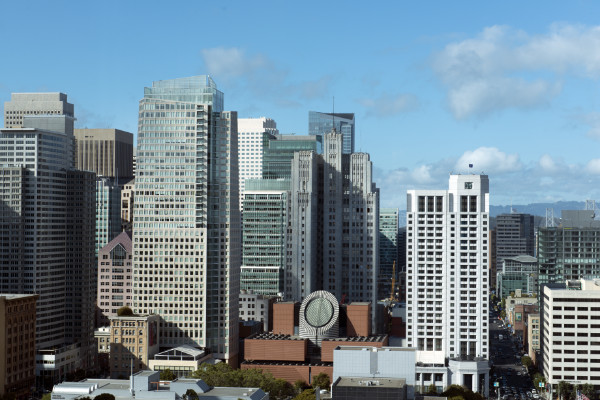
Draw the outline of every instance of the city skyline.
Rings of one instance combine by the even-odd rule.
[[[179,1],[167,7],[150,2],[146,8],[127,3],[69,4],[68,8],[40,3],[32,14],[17,1],[3,6],[6,15],[29,15],[28,30],[21,29],[14,18],[1,22],[0,31],[12,39],[4,44],[5,54],[26,58],[31,53],[44,63],[7,62],[0,65],[0,108],[13,92],[63,92],[77,105],[77,128],[115,128],[137,133],[137,105],[140,89],[149,82],[209,73],[228,97],[228,109],[238,111],[239,118],[265,117],[274,119],[282,133],[307,134],[307,111],[356,113],[356,150],[369,153],[374,164],[374,179],[381,189],[382,207],[405,208],[407,189],[440,187],[451,172],[488,173],[493,183],[491,205],[600,198],[596,183],[600,170],[600,160],[595,153],[600,131],[599,90],[600,65],[592,50],[600,45],[600,30],[594,19],[600,5],[586,0],[567,5],[546,2],[487,4],[471,2],[456,4],[385,4],[380,7],[365,7],[359,3],[333,4],[304,3],[292,5],[266,2],[259,6],[237,2],[203,5]],[[160,11],[163,30],[151,40],[140,41],[139,34]],[[191,20],[203,12],[202,30],[219,34],[203,36],[198,42]],[[55,23],[67,17],[69,24]],[[225,19],[228,29],[219,29]]]

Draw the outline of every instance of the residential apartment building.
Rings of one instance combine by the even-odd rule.
[[[110,317],[116,316],[119,309],[124,306],[131,307],[133,302],[132,244],[131,237],[131,232],[122,232],[104,247],[100,249],[98,256],[98,272],[97,299],[98,314],[97,317],[97,326],[101,327],[110,325]]]
[[[450,175],[448,190],[408,190],[407,195],[407,336],[408,347],[416,347],[417,377],[426,387],[433,383],[439,389],[454,384],[465,385],[470,389],[487,396],[489,381],[489,323],[489,277],[488,273],[489,237],[489,181],[487,175]]]
[[[547,381],[556,389],[559,382],[563,381],[574,384],[591,384],[596,386],[600,385],[600,283],[596,280],[580,280],[568,281],[562,284],[552,284],[543,288],[542,312],[542,346],[541,355],[543,363],[542,371]]]
[[[300,301],[313,292],[320,289],[331,292],[340,302],[369,302],[375,305],[377,294],[377,278],[379,274],[379,191],[372,179],[372,164],[367,153],[342,154],[343,135],[335,131],[324,134],[324,151],[322,155],[304,151],[295,153],[292,165],[291,242],[289,246],[291,257],[285,277],[285,296],[287,300]],[[379,326],[374,320],[373,326]]]
[[[110,317],[110,356],[109,358],[111,378],[116,379],[120,377],[127,377],[136,372],[149,369],[149,361],[155,354],[159,352],[159,342],[158,340],[160,332],[159,324],[160,318],[155,315],[151,315],[135,316],[114,316]]]
[[[35,386],[35,369],[36,365],[35,348],[36,326],[36,302],[39,296],[35,294],[0,294],[0,396],[13,395],[18,399],[30,396],[31,387]]]
[[[540,286],[545,283],[561,282],[583,278],[599,278],[600,274],[600,248],[597,244],[600,239],[600,221],[594,220],[594,210],[563,210],[561,214],[561,224],[557,227],[540,227],[538,231],[538,246],[539,282]]]
[[[118,178],[118,180],[127,181],[133,177],[133,134],[128,132],[117,129],[89,129],[75,129],[74,133],[76,141],[75,152],[75,165],[77,169],[95,172],[97,176]]]
[[[61,376],[78,368],[93,369],[95,364],[93,334],[94,322],[95,268],[94,245],[95,223],[95,173],[74,170],[73,104],[67,103],[65,94],[13,94],[13,101],[5,103],[5,126],[12,127],[0,130],[1,149],[0,155],[0,198],[2,223],[0,233],[0,293],[38,294],[36,329],[37,375],[50,384]]]
[[[263,150],[268,144],[269,140],[274,139],[278,132],[275,121],[269,118],[262,117],[260,118],[238,118],[238,137],[239,175],[240,197],[240,209],[243,209],[243,203],[246,179],[258,179],[262,177],[263,154]]]
[[[239,274],[241,261],[237,121],[237,112],[223,111],[223,94],[208,75],[152,82],[152,87],[145,88],[144,96],[139,105],[138,147],[136,171],[133,241],[134,263],[133,273],[134,285],[133,311],[142,314],[158,314],[161,318],[160,346],[173,347],[185,344],[209,348],[215,357],[237,364]]]
[[[355,117],[354,113],[324,113],[313,111],[309,111],[309,119],[308,134],[323,138],[328,133],[335,129],[338,133],[342,134],[342,154],[350,154],[355,152]]]

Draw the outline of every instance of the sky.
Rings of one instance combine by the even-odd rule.
[[[266,117],[274,119],[281,133],[307,134],[309,111],[331,112],[335,98],[335,111],[356,113],[356,151],[369,152],[373,165],[374,179],[381,192],[381,207],[406,207],[406,189],[447,189],[449,173],[486,173],[490,179],[490,204],[503,205],[572,200],[600,199],[600,19],[600,1],[506,1],[500,2],[364,1],[143,1],[34,1],[1,4],[0,108],[13,92],[62,91],[75,106],[76,127],[121,129],[137,133],[137,104],[153,81],[205,74],[211,75],[225,96],[225,109],[238,111],[239,118]]]

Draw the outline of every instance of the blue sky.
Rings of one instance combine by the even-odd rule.
[[[137,132],[137,104],[152,81],[210,73],[225,96],[225,109],[238,111],[240,117],[269,117],[275,119],[281,132],[307,134],[308,110],[330,111],[335,95],[335,111],[356,113],[357,150],[370,153],[383,206],[405,207],[405,190],[415,188],[445,188],[449,172],[466,172],[468,163],[474,164],[473,171],[490,175],[491,204],[500,205],[547,201],[600,199],[600,24],[600,3],[591,1],[471,2],[330,2],[234,1],[200,2],[113,1],[91,2],[4,2],[1,15],[0,106],[10,99],[10,92],[62,91],[75,106],[78,127],[101,128],[111,127]]]

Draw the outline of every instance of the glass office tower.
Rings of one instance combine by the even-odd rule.
[[[315,135],[321,138],[320,142],[322,143],[323,135],[330,132],[334,127],[337,132],[342,134],[343,138],[342,151],[343,154],[350,154],[355,152],[355,118],[354,113],[324,113],[313,111],[309,111],[309,126],[308,131],[309,135]]]
[[[223,94],[208,75],[154,82],[145,89],[139,108],[138,147],[136,171],[133,245],[134,259],[134,312],[143,314],[154,313],[162,316],[160,346],[165,347],[186,344],[208,348],[217,357],[237,364],[238,344],[238,309],[240,254],[240,218],[239,214],[237,112],[223,112]]]

